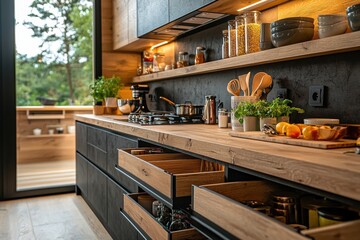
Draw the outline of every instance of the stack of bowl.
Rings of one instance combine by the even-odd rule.
[[[293,44],[297,43],[311,40],[313,38],[314,30],[314,23],[313,25],[314,20],[313,18],[305,17],[293,17],[289,18],[286,18],[272,22],[270,26],[271,28],[271,40],[274,46],[277,47]]]
[[[348,21],[350,27],[352,31],[356,31],[360,30],[360,4],[357,4],[355,5],[350,6],[346,9]]]
[[[328,15],[319,15],[318,18],[318,28],[319,38],[323,38],[337,35],[345,33],[347,29],[347,23],[346,18],[344,15],[334,14],[330,14]]]

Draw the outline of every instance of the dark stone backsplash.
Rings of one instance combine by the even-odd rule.
[[[230,108],[230,95],[226,89],[228,81],[240,75],[251,71],[251,76],[260,71],[268,72],[273,78],[274,86],[272,91],[268,94],[268,99],[273,99],[276,95],[276,91],[279,87],[288,88],[288,98],[293,101],[293,105],[305,109],[305,114],[293,114],[291,122],[302,122],[304,118],[339,118],[342,123],[360,123],[360,51],[345,53],[303,59],[255,66],[219,72],[160,81],[150,83],[150,94],[157,97],[161,95],[167,97],[177,103],[183,103],[190,100],[193,104],[204,104],[205,95],[215,95],[217,100],[224,102],[224,106],[228,109]],[[187,51],[193,53],[188,49],[193,49],[194,54],[196,46],[203,46],[209,49],[208,59],[213,60],[221,59],[221,30],[227,27],[225,23],[221,25],[186,37],[176,41],[176,51]],[[316,85],[325,85],[325,107],[312,107],[308,105],[309,93],[309,87]],[[156,99],[149,103],[150,109],[172,110],[171,106],[164,102]]]

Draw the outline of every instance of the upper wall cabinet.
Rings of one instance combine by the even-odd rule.
[[[113,50],[128,51],[139,52],[156,44],[161,42],[161,40],[151,39],[139,39],[137,36],[137,1],[131,0],[113,0]]]
[[[169,9],[168,0],[137,0],[137,16],[138,16],[137,20],[138,24],[137,29],[138,36],[142,36],[149,32],[162,26],[169,22]]]
[[[217,1],[215,0],[181,0],[183,1],[175,0],[169,0],[169,15],[170,21],[173,21],[182,17],[190,13],[207,5],[211,3]]]

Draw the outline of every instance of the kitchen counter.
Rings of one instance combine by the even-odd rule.
[[[132,135],[147,140],[197,154],[235,165],[244,168],[294,182],[349,198],[360,202],[360,188],[358,184],[360,181],[360,156],[349,152],[354,150],[354,148],[349,148],[329,149],[325,150],[252,140],[237,138],[229,136],[230,128],[226,129],[221,129],[214,125],[197,124],[183,125],[141,126],[137,124],[126,122],[127,116],[97,116],[90,114],[82,114],[75,117],[77,121],[83,122],[126,134]]]

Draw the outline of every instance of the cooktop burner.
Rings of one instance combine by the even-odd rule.
[[[186,124],[203,123],[202,116],[203,115],[195,115],[181,116],[177,115],[172,112],[141,112],[139,113],[130,113],[128,117],[128,122],[135,123],[137,123],[141,125],[159,125],[180,124]]]

